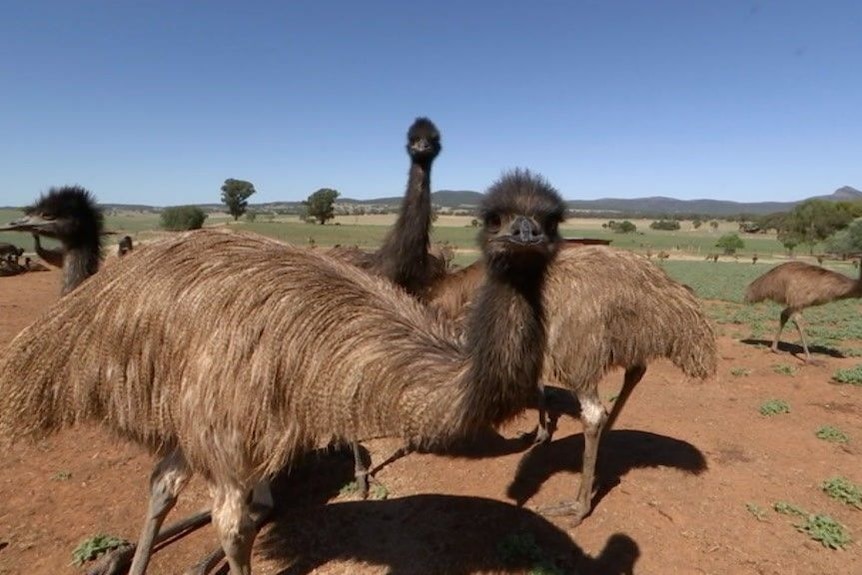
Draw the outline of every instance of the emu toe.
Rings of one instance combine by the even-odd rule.
[[[547,517],[564,517],[568,519],[571,527],[577,527],[589,514],[591,509],[580,504],[578,501],[573,502],[562,502],[538,507],[536,511],[540,514]]]

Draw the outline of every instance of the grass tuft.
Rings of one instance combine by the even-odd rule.
[[[829,497],[862,510],[862,488],[844,477],[837,476],[824,481],[821,488]]]
[[[72,552],[73,562],[75,565],[80,566],[87,562],[95,559],[103,554],[124,546],[131,545],[127,540],[110,535],[102,534],[97,534],[81,542]]]
[[[769,416],[790,413],[790,407],[788,403],[782,400],[776,399],[770,399],[762,404],[759,409],[760,415]]]
[[[817,430],[816,437],[825,441],[835,443],[846,443],[849,441],[849,437],[837,427],[826,425]]]
[[[848,384],[856,386],[862,386],[862,365],[859,365],[852,368],[844,369],[839,369],[835,371],[832,377],[833,381],[840,384]]]

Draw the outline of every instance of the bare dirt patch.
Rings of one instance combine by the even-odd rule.
[[[581,466],[582,435],[578,421],[562,416],[553,444],[529,450],[516,434],[533,428],[536,413],[531,411],[501,430],[463,446],[454,455],[412,454],[388,464],[376,474],[390,496],[384,501],[358,501],[338,493],[353,477],[349,454],[328,449],[316,452],[277,484],[281,507],[277,522],[260,536],[256,548],[256,574],[402,574],[528,573],[535,559],[517,560],[516,549],[536,550],[562,573],[862,574],[862,554],[856,541],[844,551],[828,550],[793,528],[794,518],[772,512],[773,503],[784,500],[812,512],[829,514],[847,527],[855,540],[862,540],[862,513],[825,496],[818,485],[837,474],[862,483],[860,388],[829,383],[833,370],[854,365],[858,360],[820,356],[823,366],[804,366],[788,355],[780,359],[798,366],[793,377],[772,371],[776,357],[767,351],[723,337],[718,378],[705,383],[687,382],[670,364],[652,365],[620,418],[618,429],[605,436],[598,466],[598,494],[593,514],[574,529],[563,519],[547,519],[533,512],[534,507],[574,497]],[[80,573],[83,569],[71,565],[71,551],[81,540],[100,532],[135,539],[144,513],[151,456],[94,426],[68,430],[39,443],[20,445],[0,455],[0,574]],[[0,278],[0,349],[57,298],[59,282],[57,271]],[[157,554],[150,573],[179,574],[216,541],[209,528]],[[207,491],[197,479],[183,496],[174,517],[207,506]],[[381,440],[366,445],[374,461],[381,462],[400,446],[397,440]],[[829,444],[814,435],[824,425],[836,426],[851,438],[848,444]],[[765,418],[757,410],[764,401],[777,398],[789,403],[790,413]],[[601,397],[608,399],[620,389],[621,373],[614,373],[603,384]]]

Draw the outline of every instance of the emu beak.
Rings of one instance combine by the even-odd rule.
[[[412,152],[417,153],[427,152],[431,150],[431,146],[429,142],[423,138],[410,143],[409,147]]]
[[[0,231],[16,231],[42,233],[50,233],[53,229],[55,224],[53,220],[45,219],[37,215],[30,215],[11,222],[6,226],[0,227]]]
[[[524,216],[517,216],[510,225],[510,232],[506,239],[510,242],[526,246],[538,244],[546,241],[546,236],[538,226],[531,219]]]

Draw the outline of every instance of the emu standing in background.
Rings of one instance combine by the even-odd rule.
[[[253,486],[284,468],[303,453],[335,437],[349,440],[398,434],[413,446],[439,447],[510,419],[533,401],[542,367],[545,339],[541,291],[547,267],[560,245],[557,227],[565,210],[560,196],[542,180],[516,171],[493,185],[482,203],[484,227],[479,237],[487,279],[476,296],[463,335],[398,288],[336,259],[257,236],[204,230],[180,235],[115,263],[60,301],[36,323],[19,334],[0,359],[0,443],[8,444],[24,437],[38,437],[88,419],[155,451],[161,458],[152,476],[149,515],[130,572],[141,575],[146,568],[154,535],[193,473],[200,473],[211,487],[214,523],[233,575],[248,575],[255,532],[246,499]],[[147,288],[130,292],[127,285],[141,285]]]
[[[31,232],[37,240],[37,253],[54,266],[57,259],[45,258],[38,239],[42,235],[60,240],[64,251],[52,253],[61,253],[59,265],[63,267],[63,280],[61,295],[65,295],[74,289],[86,279],[98,271],[101,259],[102,238],[104,225],[104,217],[102,211],[89,191],[79,186],[68,186],[59,188],[52,188],[31,206],[25,209],[25,217],[11,223],[0,230],[7,230]]]
[[[445,274],[445,264],[429,252],[432,211],[430,181],[432,164],[442,149],[439,130],[428,118],[420,117],[415,120],[408,131],[406,148],[411,160],[406,191],[397,220],[384,239],[380,248],[371,254],[355,248],[333,248],[330,253],[371,273],[388,279],[422,300],[429,285]]]
[[[658,358],[668,358],[688,376],[704,379],[716,372],[717,356],[714,332],[697,299],[685,286],[674,281],[659,267],[631,252],[600,246],[583,246],[561,251],[548,270],[543,296],[548,339],[542,381],[558,383],[572,392],[579,400],[585,439],[582,474],[576,501],[542,510],[549,514],[567,514],[577,524],[590,512],[596,461],[601,434],[612,427],[630,395],[645,373],[648,363]],[[431,304],[450,317],[462,317],[485,278],[481,263],[457,271],[431,291]],[[598,383],[615,366],[625,369],[623,386],[608,415],[598,395]],[[543,400],[540,392],[540,423],[537,435],[538,442],[550,440]]]
[[[756,279],[747,287],[745,298],[746,303],[756,303],[766,300],[770,300],[785,306],[780,315],[779,325],[770,350],[778,354],[778,344],[780,336],[788,320],[792,319],[797,328],[805,354],[805,363],[811,363],[812,359],[804,334],[802,312],[806,308],[824,304],[842,299],[862,297],[862,266],[860,266],[860,277],[855,280],[843,274],[802,262],[794,261],[776,266]]]
[[[130,236],[126,235],[118,242],[118,256],[122,257],[123,256],[129,253],[133,250],[133,241]]]

